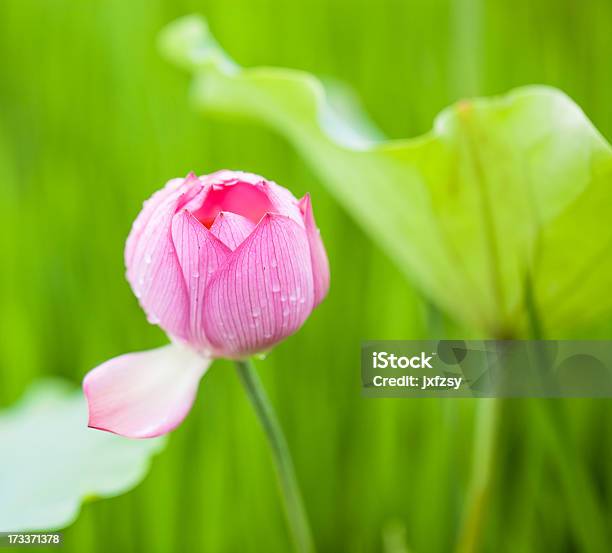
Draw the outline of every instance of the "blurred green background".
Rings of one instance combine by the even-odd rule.
[[[473,458],[475,400],[372,400],[360,396],[359,347],[360,340],[461,336],[463,331],[433,311],[333,200],[295,152],[278,136],[246,123],[211,120],[195,115],[186,102],[188,76],[162,60],[156,49],[157,32],[176,17],[193,12],[205,14],[218,41],[241,65],[274,65],[298,68],[344,80],[357,90],[371,116],[391,138],[425,133],[441,108],[464,96],[496,94],[526,83],[544,83],[560,87],[577,101],[608,140],[612,137],[612,2],[597,1],[355,0],[162,1],[158,0],[2,0],[0,7],[0,252],[0,405],[13,403],[37,375],[63,375],[78,383],[88,369],[114,355],[161,345],[167,340],[159,328],[148,325],[125,280],[122,255],[124,240],[143,200],[172,177],[230,168],[260,173],[291,189],[298,196],[310,191],[332,266],[332,292],[299,333],[257,364],[288,436],[320,552],[443,552],[452,550],[459,530]],[[272,464],[263,435],[229,362],[217,362],[203,381],[193,412],[176,432],[141,487],[121,497],[86,504],[78,521],[65,531],[65,552],[285,552],[290,550]],[[562,445],[538,416],[535,401],[506,401],[481,540],[483,551],[609,551],[612,510],[612,418],[609,400],[546,401],[563,430]],[[585,336],[608,337],[612,319]]]

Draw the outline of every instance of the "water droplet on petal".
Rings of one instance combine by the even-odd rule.
[[[277,266],[277,262],[275,258],[272,258],[271,263],[270,263],[272,267],[276,267]]]
[[[148,254],[145,254],[144,260],[146,264],[150,264],[152,261],[152,255],[150,253],[146,253]]]

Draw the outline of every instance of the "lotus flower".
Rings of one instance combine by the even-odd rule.
[[[88,373],[83,384],[89,407],[89,426],[131,437],[154,437],[170,431],[182,421],[191,407],[201,378],[214,357],[240,359],[268,349],[298,330],[328,292],[329,270],[326,254],[315,223],[309,195],[297,201],[288,190],[257,175],[241,172],[221,171],[205,176],[171,180],[145,203],[134,223],[126,244],[125,255],[127,278],[150,322],[159,325],[169,336],[171,344],[154,350],[127,354],[109,360]]]

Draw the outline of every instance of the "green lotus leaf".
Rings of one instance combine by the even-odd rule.
[[[18,403],[0,413],[0,441],[2,448],[0,459],[0,532],[46,530],[53,530],[65,527],[76,519],[82,502],[90,498],[116,496],[131,489],[145,477],[151,456],[161,450],[165,439],[143,440],[131,440],[96,430],[87,428],[87,406],[81,390],[64,381],[54,379],[36,382]]]
[[[608,277],[612,269],[612,149],[575,103],[557,89],[540,86],[523,87],[500,97],[464,100],[444,110],[435,120],[432,132],[413,139],[384,141],[353,103],[342,110],[320,80],[302,71],[265,67],[242,69],[218,46],[201,17],[190,16],[174,22],[161,34],[161,51],[172,61],[193,73],[192,97],[197,107],[209,113],[246,117],[269,126],[287,138],[308,161],[340,203],[413,282],[440,307],[472,329],[498,338],[524,335],[528,313],[537,312],[549,336],[591,320],[612,310],[612,295],[608,293]]]

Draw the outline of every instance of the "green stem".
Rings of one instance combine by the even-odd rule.
[[[465,510],[457,546],[456,553],[473,553],[478,550],[482,532],[484,517],[487,510],[493,471],[494,455],[498,440],[500,424],[501,398],[483,398],[478,400],[476,415],[476,422],[472,466]]]
[[[475,417],[475,431],[473,457],[471,473],[463,519],[456,549],[456,553],[475,553],[479,549],[485,514],[487,510],[493,473],[495,450],[498,444],[501,422],[502,398],[487,398],[478,400],[477,410]],[[531,277],[526,278],[525,308],[529,327],[529,334],[532,340],[543,340],[544,336],[542,324],[539,317],[534,295]]]
[[[306,513],[297,481],[293,464],[287,443],[277,418],[251,360],[238,360],[236,364],[238,374],[251,403],[267,436],[275,464],[284,501],[285,509],[290,532],[295,543],[296,549],[299,553],[314,553],[315,549]]]

